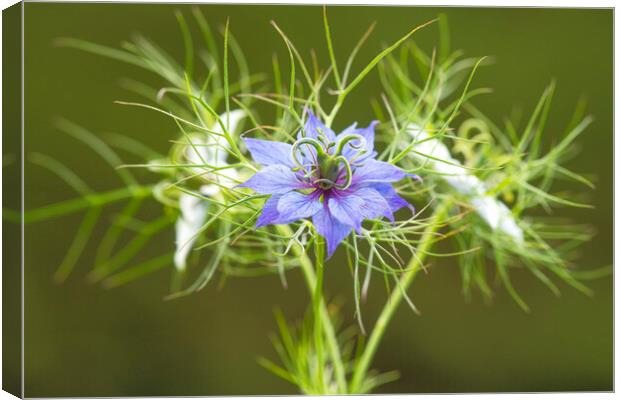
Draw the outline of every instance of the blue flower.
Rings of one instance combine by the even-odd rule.
[[[272,224],[286,224],[304,218],[312,218],[316,231],[326,239],[328,257],[332,255],[341,241],[345,239],[354,228],[360,234],[363,220],[384,217],[394,221],[393,213],[410,204],[397,194],[391,184],[411,175],[389,163],[375,160],[377,154],[374,150],[374,128],[378,122],[374,121],[366,128],[357,128],[355,123],[337,135],[308,110],[308,119],[294,144],[248,138],[244,139],[253,159],[265,167],[239,186],[250,188],[259,193],[270,195],[257,222],[256,227]]]

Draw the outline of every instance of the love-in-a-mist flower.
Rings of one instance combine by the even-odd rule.
[[[272,224],[286,224],[304,218],[311,218],[318,233],[326,239],[328,256],[332,255],[341,241],[354,229],[361,234],[363,220],[384,217],[394,221],[393,213],[410,204],[397,194],[391,183],[399,181],[409,175],[394,165],[375,159],[374,142],[374,129],[377,123],[373,122],[366,128],[356,128],[356,123],[337,135],[308,110],[307,123],[297,136],[297,141],[293,144],[249,138],[244,140],[254,160],[265,167],[240,186],[250,188],[259,193],[271,195],[265,204],[261,214],[256,223],[257,227]]]
[[[220,136],[223,132],[220,124],[216,123],[211,129],[212,133],[189,136],[192,143],[185,148],[185,156],[190,164],[196,164],[191,169],[197,178],[209,179],[211,183],[201,185],[199,191],[202,196],[215,197],[221,193],[222,187],[230,188],[237,184],[239,175],[237,170],[233,168],[227,168],[228,142]],[[182,192],[179,196],[179,202],[180,214],[176,222],[176,249],[174,257],[174,262],[177,269],[182,270],[186,268],[187,257],[195,242],[201,227],[207,221],[209,202],[197,196]],[[227,130],[231,133],[235,131],[239,123],[244,116],[244,112],[240,110],[235,110],[218,118],[225,124],[229,123]],[[210,168],[218,168],[217,174],[208,174]],[[209,165],[209,169],[200,166],[205,164]]]

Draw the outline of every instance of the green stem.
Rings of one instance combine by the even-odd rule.
[[[424,232],[417,250],[417,256],[411,259],[406,268],[407,272],[404,273],[400,279],[400,289],[394,289],[379,316],[365,348],[355,369],[353,375],[350,385],[350,393],[357,393],[360,389],[374,355],[386,329],[398,306],[402,300],[405,292],[419,271],[426,256],[427,252],[435,241],[434,237],[436,232],[441,225],[441,221],[449,210],[451,204],[449,201],[445,201],[436,208],[429,224]]]
[[[324,374],[323,368],[324,364],[323,349],[323,338],[321,318],[321,306],[323,302],[322,290],[324,270],[324,240],[317,235],[315,242],[315,256],[316,280],[313,298],[314,326],[315,346],[317,361],[317,370],[319,386],[323,392],[325,387],[324,382]]]
[[[25,223],[31,223],[75,213],[84,209],[98,206],[102,206],[129,198],[140,198],[149,196],[152,191],[152,186],[131,186],[105,192],[87,195],[82,197],[45,206],[31,210],[25,212],[24,219]]]
[[[326,6],[323,6],[323,15],[324,27],[327,44],[330,59],[334,76],[338,89],[342,89],[342,82],[338,70],[335,56],[332,43],[330,30],[328,21],[327,17],[327,13]]]
[[[120,236],[124,230],[124,226],[122,222],[129,221],[139,209],[144,198],[137,198],[137,197],[130,200],[123,208],[120,214],[108,228],[104,234],[96,253],[94,265],[99,265],[109,258],[117,243]]]
[[[121,268],[134,257],[138,254],[143,247],[147,244],[152,237],[174,222],[171,219],[167,214],[162,217],[152,221],[144,225],[139,234],[137,235],[113,256],[102,264],[96,266],[89,274],[89,281],[96,282],[108,276],[113,272]]]
[[[65,257],[54,275],[54,280],[58,283],[64,282],[74,268],[84,249],[101,213],[101,207],[95,207],[88,210],[83,219],[79,227],[75,237]]]
[[[331,111],[327,117],[325,121],[325,125],[330,128],[336,115],[343,104],[346,94],[343,94],[343,92],[340,92],[334,105]]]
[[[320,305],[321,326],[325,337],[326,343],[329,356],[333,363],[334,370],[338,387],[341,393],[346,393],[346,382],[345,371],[340,350],[333,325],[331,321],[325,304],[321,298]],[[295,254],[299,259],[300,265],[309,290],[312,292],[316,287],[317,279],[314,272],[313,263],[301,247],[296,245],[292,249]],[[292,236],[293,233],[288,225],[276,225],[281,234],[285,236]]]

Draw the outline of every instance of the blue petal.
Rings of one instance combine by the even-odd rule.
[[[244,141],[254,161],[265,166],[281,164],[293,168],[295,165],[292,159],[292,146],[289,144],[280,142],[249,138],[245,138]]]
[[[357,184],[375,182],[379,183],[384,182],[395,182],[400,180],[411,174],[409,174],[397,167],[389,163],[372,159],[367,159],[363,165],[355,169],[353,174],[352,183]]]
[[[395,189],[389,184],[377,184],[375,183],[370,186],[380,193],[386,200],[392,212],[395,212],[404,207],[409,207],[414,214],[416,209],[404,199],[398,195]]]
[[[360,211],[365,205],[365,200],[357,195],[348,193],[341,193],[343,194],[330,196],[328,200],[328,206],[331,213],[334,217],[342,223],[354,228],[357,232],[361,232],[361,224],[364,217]]]
[[[334,217],[344,224],[351,226],[359,233],[361,233],[361,224],[364,219],[376,219],[384,216],[392,221],[394,220],[393,213],[387,201],[378,191],[371,187],[359,187],[353,190],[345,192],[341,192],[337,195],[331,196],[328,201],[329,208]]]
[[[320,196],[318,192],[308,194],[304,194],[294,191],[282,196],[278,203],[277,208],[281,218],[292,221],[298,220],[298,219],[310,217],[317,213],[323,206],[320,200]]]
[[[356,195],[364,199],[365,203],[364,207],[360,210],[365,219],[376,219],[382,217],[382,216],[387,218],[393,222],[394,218],[392,210],[387,200],[376,190],[372,187],[362,187],[355,191]]]
[[[308,109],[306,109],[308,116],[308,118],[303,129],[303,134],[301,131],[298,135],[298,138],[307,137],[315,139],[322,133],[330,142],[334,142],[336,136],[332,129],[331,129],[326,126]]]
[[[341,223],[331,215],[329,210],[325,205],[313,216],[313,223],[318,233],[325,238],[327,246],[327,257],[329,258],[334,253],[341,241],[345,239],[351,231],[351,227]]]
[[[252,177],[242,184],[238,185],[238,187],[244,187],[252,189],[257,192],[263,194],[281,194],[289,192],[296,189],[302,189],[307,187],[308,185],[298,180],[295,173],[288,167],[281,165],[271,165],[255,173]]]
[[[272,195],[265,203],[261,214],[258,218],[256,222],[256,228],[271,224],[277,224],[280,216],[277,209],[277,205],[282,195]]]
[[[256,228],[271,224],[287,224],[303,218],[311,217],[319,211],[323,206],[319,199],[320,195],[313,193],[305,195],[298,192],[293,191],[282,195],[272,195],[265,203],[261,214],[256,222]]]

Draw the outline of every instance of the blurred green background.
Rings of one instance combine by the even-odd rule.
[[[170,272],[164,270],[120,289],[106,290],[86,283],[85,274],[90,269],[96,243],[88,246],[74,274],[61,286],[51,280],[81,219],[78,215],[27,226],[25,272],[25,395],[29,397],[59,396],[295,394],[295,388],[257,365],[257,355],[275,358],[267,333],[275,330],[272,309],[278,304],[289,319],[301,318],[308,301],[299,272],[289,273],[289,289],[282,288],[277,277],[229,280],[222,288],[212,285],[199,294],[174,301],[163,301],[169,289]],[[593,281],[594,297],[587,297],[564,285],[561,298],[557,298],[526,272],[514,271],[514,282],[534,311],[524,314],[499,285],[492,304],[485,304],[478,295],[467,303],[462,296],[460,278],[456,265],[448,259],[417,279],[410,292],[422,314],[418,317],[403,305],[387,333],[373,365],[381,370],[400,370],[402,378],[381,388],[384,393],[516,391],[612,391],[612,279]],[[377,21],[376,30],[358,58],[357,67],[414,26],[445,12],[449,19],[452,47],[472,56],[492,55],[496,63],[479,71],[474,85],[494,87],[494,95],[479,98],[475,103],[499,124],[516,107],[527,115],[552,77],[558,82],[546,139],[550,144],[568,122],[576,102],[583,94],[596,121],[581,138],[582,152],[569,166],[574,170],[597,175],[597,187],[591,197],[595,210],[561,210],[561,214],[596,226],[599,235],[583,249],[581,263],[585,269],[612,263],[612,10],[379,7],[329,7],[336,52],[343,59],[370,23]],[[183,61],[182,39],[173,12],[176,8],[189,15],[189,5],[25,3],[25,118],[26,152],[41,152],[62,160],[97,189],[111,189],[120,183],[99,157],[53,127],[53,119],[61,115],[98,133],[118,131],[165,151],[176,130],[174,122],[153,112],[113,104],[114,100],[137,99],[118,85],[123,77],[153,82],[152,77],[133,67],[74,50],[53,46],[54,37],[74,37],[114,46],[139,31]],[[274,51],[287,61],[285,47],[269,23],[274,18],[305,56],[312,47],[327,65],[320,6],[204,5],[200,8],[214,27],[222,26],[227,18],[254,71],[270,71]],[[46,170],[26,164],[26,209],[74,197],[72,192]],[[341,301],[346,324],[354,324],[352,282],[346,267],[337,256],[327,271],[327,292]],[[348,119],[371,120],[370,98],[381,95],[375,73],[360,88],[335,125],[342,128]],[[380,282],[364,307],[366,321],[372,321],[386,298]],[[428,51],[439,42],[436,24],[414,35],[417,42]],[[141,257],[147,258],[173,246],[173,231],[166,231]]]

